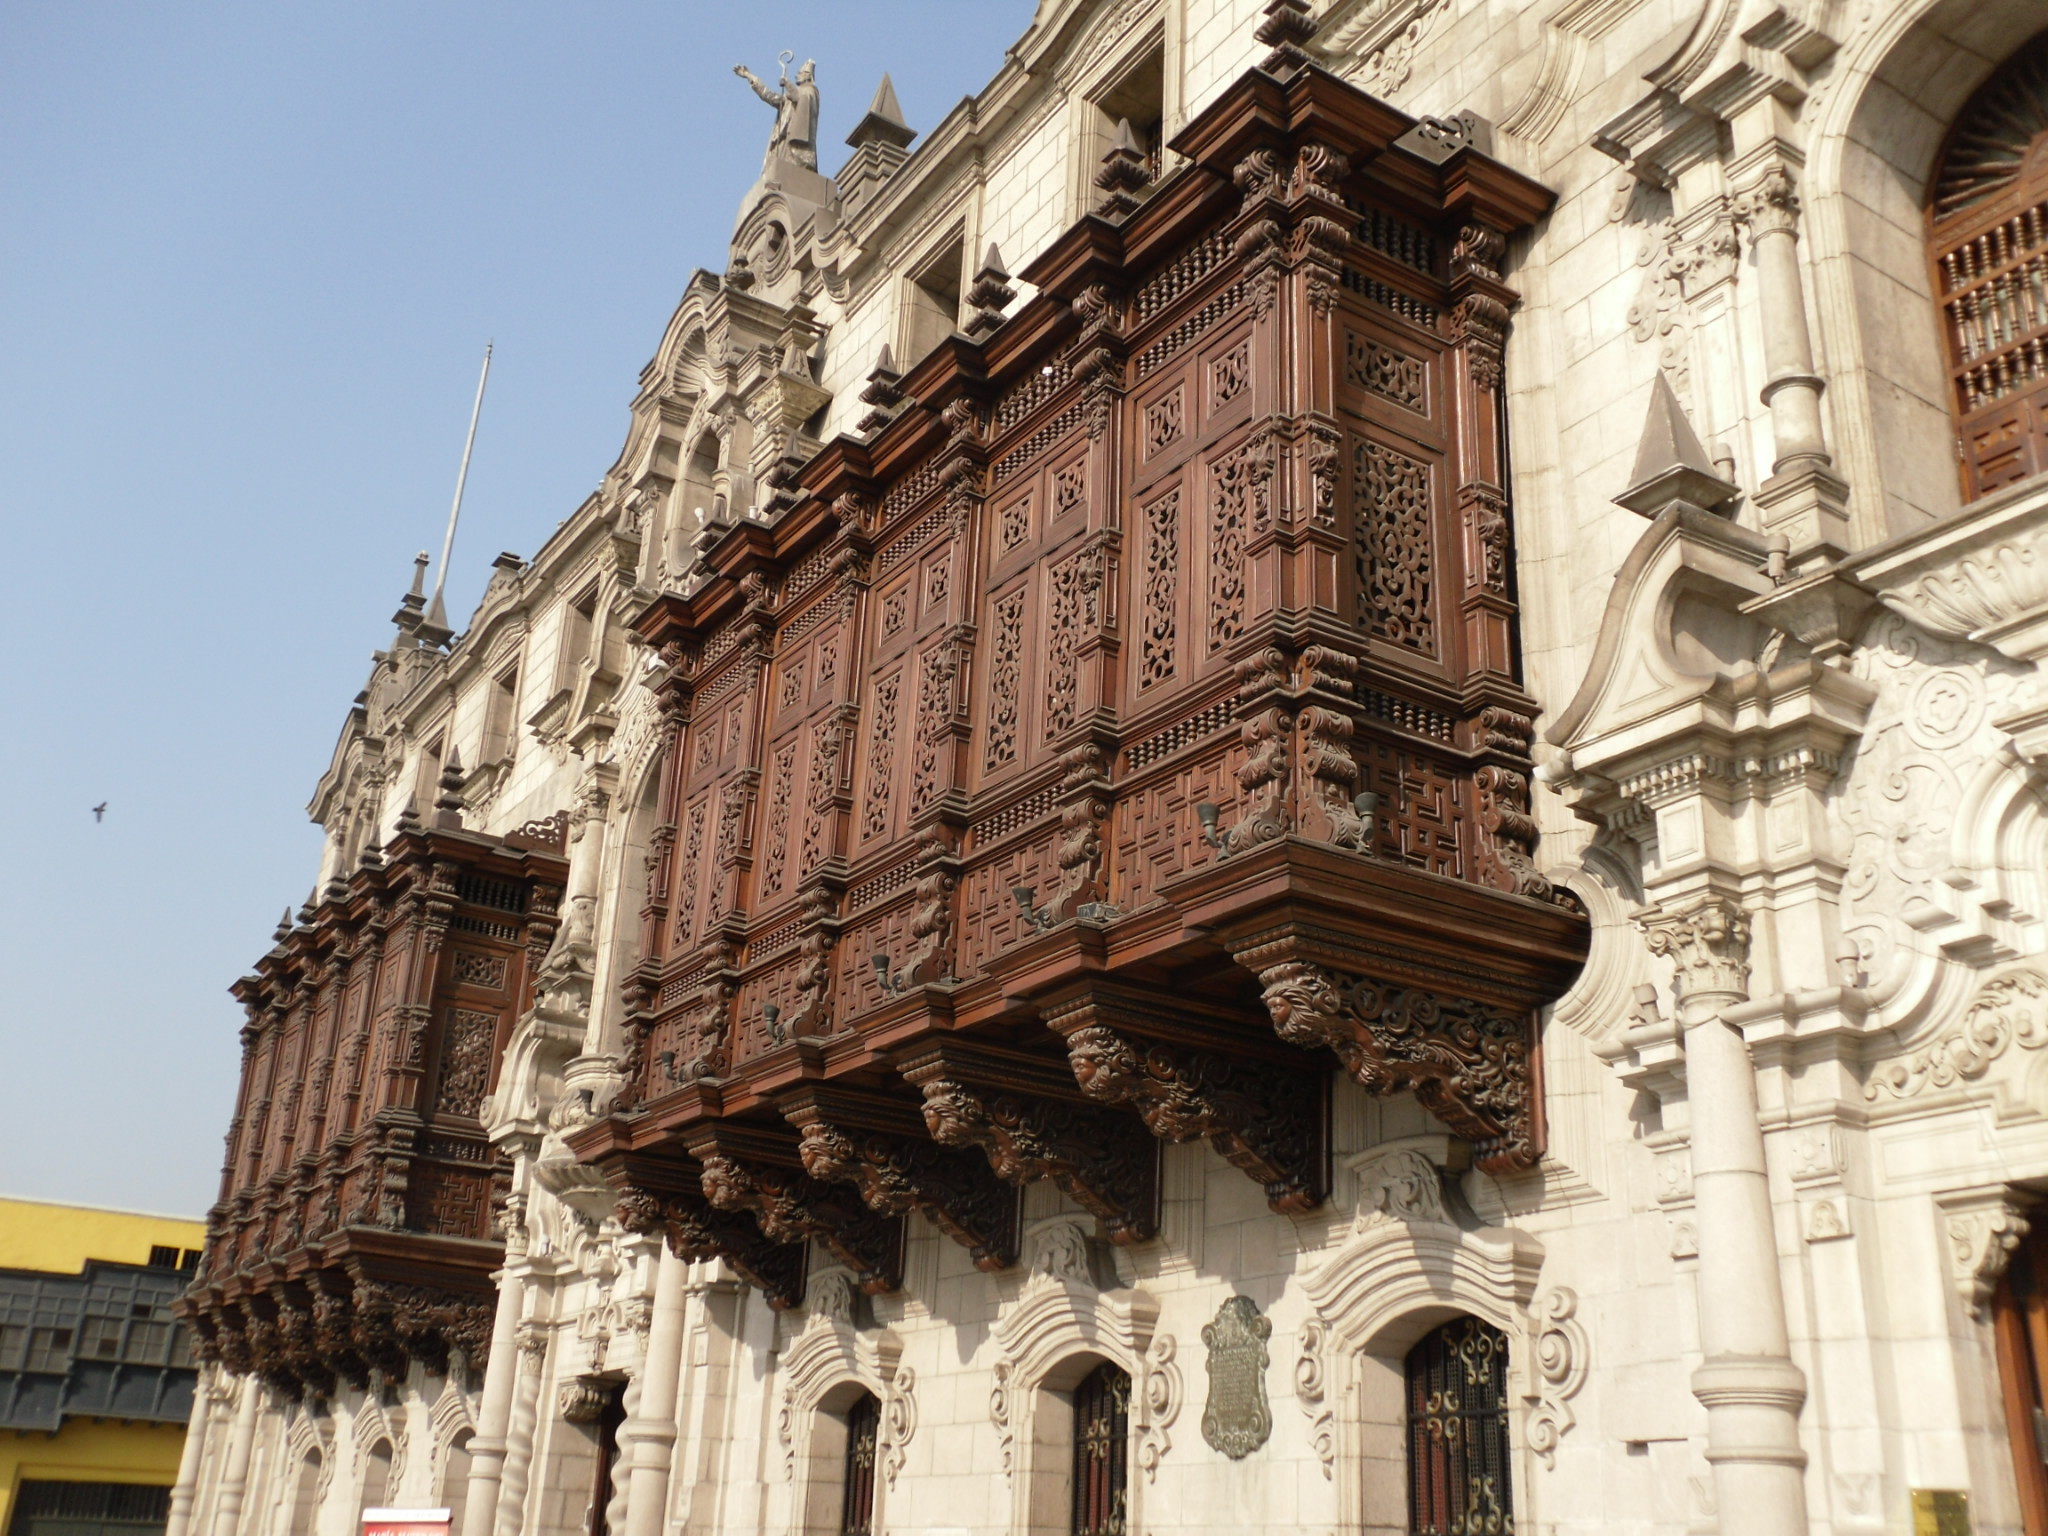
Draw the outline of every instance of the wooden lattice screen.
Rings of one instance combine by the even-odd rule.
[[[1964,497],[1973,500],[1996,488],[2048,470],[2048,32],[2043,32],[1998,70],[1973,97],[1960,116],[1939,163],[1929,214],[1931,253],[1951,371]]]

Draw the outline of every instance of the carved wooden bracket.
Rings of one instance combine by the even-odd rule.
[[[1531,1067],[1533,1032],[1530,1015],[1416,988],[1385,985],[1372,977],[1329,967],[1300,957],[1294,941],[1284,938],[1239,949],[1237,959],[1259,977],[1276,1032],[1295,1046],[1332,1048],[1356,1080],[1375,1095],[1413,1091],[1421,1103],[1459,1134],[1473,1142],[1478,1166],[1496,1175],[1535,1166],[1541,1151]]]
[[[931,1136],[948,1147],[981,1147],[997,1175],[1016,1184],[1048,1178],[1103,1221],[1105,1236],[1121,1245],[1148,1241],[1158,1230],[1158,1151],[1140,1120],[1089,1102],[1059,1064],[1019,1052],[947,1042],[917,1049],[897,1061],[899,1072],[925,1094],[924,1118]]]
[[[1018,1258],[1020,1196],[1015,1186],[995,1177],[984,1158],[973,1152],[934,1144],[914,1107],[891,1100],[843,1090],[812,1088],[783,1101],[783,1113],[802,1133],[800,1152],[805,1169],[816,1179],[851,1183],[874,1212],[897,1218],[915,1208],[971,1253],[977,1268],[988,1272],[1006,1268]]]
[[[820,1181],[804,1171],[794,1138],[750,1127],[714,1122],[693,1128],[689,1145],[702,1164],[701,1186],[712,1206],[727,1212],[752,1211],[764,1235],[781,1243],[796,1244],[815,1238],[850,1268],[862,1290],[875,1295],[901,1287],[904,1228],[900,1217],[880,1216],[844,1186]]]
[[[700,1191],[679,1188],[656,1190],[629,1185],[618,1201],[618,1220],[625,1231],[642,1235],[663,1234],[672,1252],[683,1260],[723,1259],[744,1279],[764,1292],[772,1307],[784,1311],[802,1303],[808,1252],[806,1244],[785,1244],[765,1236],[754,1220],[715,1209]]]
[[[1294,1214],[1316,1208],[1330,1193],[1327,1074],[1307,1064],[1274,1059],[1219,1020],[1205,1028],[1193,1009],[1148,1007],[1135,998],[1096,988],[1081,997],[1042,1009],[1047,1023],[1066,1037],[1071,1067],[1083,1091],[1098,1102],[1131,1104],[1154,1135],[1174,1144],[1205,1138],[1219,1154],[1261,1185],[1274,1210]]]

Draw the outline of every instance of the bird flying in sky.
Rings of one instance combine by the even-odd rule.
[[[103,822],[105,812],[108,808],[108,802],[104,801],[92,808],[96,822]]]

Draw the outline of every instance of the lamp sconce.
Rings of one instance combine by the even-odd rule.
[[[870,958],[878,981],[885,995],[897,995],[908,989],[909,976],[901,970],[892,970],[890,958],[885,952],[876,951]]]
[[[1216,851],[1219,857],[1228,856],[1225,836],[1219,832],[1220,808],[1212,801],[1202,801],[1195,807],[1204,841]]]
[[[788,1028],[780,1023],[781,1008],[773,1002],[765,1002],[762,1011],[770,1044],[774,1046],[780,1046],[788,1043]]]
[[[1011,893],[1018,903],[1026,925],[1038,931],[1047,931],[1056,924],[1052,911],[1035,907],[1035,888],[1027,885],[1013,886]]]
[[[682,1082],[676,1066],[676,1052],[672,1050],[663,1050],[657,1054],[656,1060],[660,1065],[665,1076],[672,1082]]]
[[[1353,797],[1352,806],[1360,820],[1359,839],[1359,852],[1371,854],[1375,849],[1377,833],[1377,819],[1380,797],[1376,791],[1360,791]]]

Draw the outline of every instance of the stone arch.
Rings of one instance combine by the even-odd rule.
[[[1147,1290],[1099,1284],[1104,1268],[1078,1220],[1063,1218],[1038,1225],[1026,1238],[1027,1278],[996,1324],[990,1412],[998,1432],[1002,1470],[1012,1487],[1012,1530],[1032,1533],[1064,1530],[1070,1465],[1071,1405],[1066,1396],[1101,1362],[1110,1361],[1131,1378],[1129,1529],[1136,1536],[1145,1531],[1145,1491],[1172,1444],[1170,1432],[1184,1396],[1175,1338],[1157,1330],[1159,1303]]]
[[[812,1277],[807,1288],[806,1315],[800,1334],[782,1352],[783,1385],[775,1423],[785,1478],[791,1486],[790,1530],[803,1536],[830,1536],[839,1529],[847,1435],[846,1413],[863,1394],[871,1396],[881,1405],[872,1529],[883,1529],[888,1496],[903,1465],[916,1426],[914,1369],[902,1363],[902,1341],[889,1329],[859,1328],[854,1320],[860,1299],[848,1273],[833,1268]]]
[[[358,1509],[382,1505],[398,1482],[402,1469],[402,1449],[406,1438],[393,1424],[376,1397],[366,1395],[354,1414],[351,1429]]]
[[[2038,0],[1914,0],[1879,9],[1873,25],[1838,55],[1824,99],[1809,104],[1803,239],[1809,240],[1817,337],[1829,379],[1837,465],[1858,497],[1858,535],[1867,544],[1954,511],[1962,499],[1953,461],[1948,376],[1926,248],[1925,207],[1936,162],[1955,116],[1996,67],[2042,29]]]
[[[1569,1402],[1586,1379],[1586,1337],[1574,1316],[1578,1298],[1562,1286],[1537,1295],[1544,1250],[1530,1235],[1508,1228],[1465,1229],[1452,1221],[1443,1204],[1436,1166],[1418,1152],[1391,1149],[1380,1167],[1362,1159],[1360,1171],[1363,1198],[1350,1237],[1303,1283],[1310,1310],[1298,1337],[1296,1393],[1311,1422],[1311,1439],[1338,1488],[1339,1505],[1367,1536],[1398,1536],[1407,1529],[1405,1446],[1406,1361],[1410,1350],[1431,1331],[1461,1316],[1476,1317],[1507,1335],[1517,1524],[1534,1529],[1532,1460],[1548,1465],[1575,1418]]]

